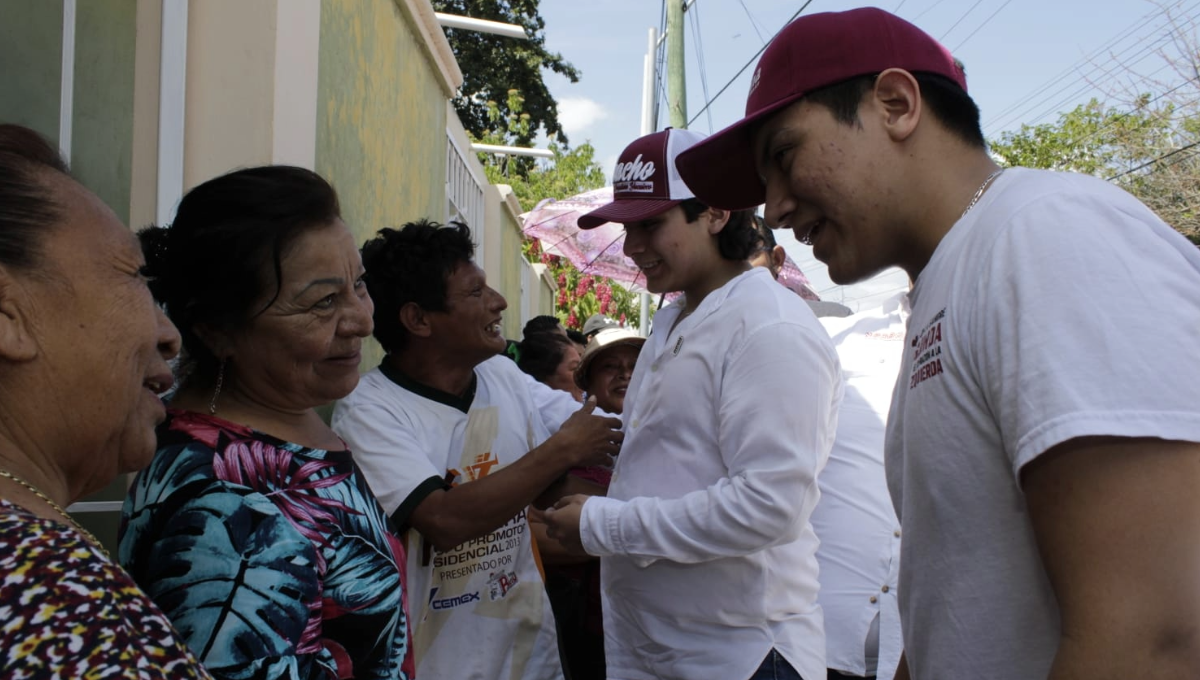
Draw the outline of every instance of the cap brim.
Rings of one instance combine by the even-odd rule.
[[[744,118],[681,152],[676,161],[676,167],[682,179],[698,200],[706,205],[727,210],[740,210],[753,208],[765,203],[765,187],[759,177],[752,140],[755,125],[776,112],[790,105],[802,97],[801,93],[789,96]]]
[[[660,214],[683,202],[682,200],[630,199],[619,199],[611,203],[588,213],[578,218],[577,223],[580,229],[586,230],[598,227],[607,222],[628,223],[641,221]]]

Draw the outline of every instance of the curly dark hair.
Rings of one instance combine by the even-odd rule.
[[[523,337],[527,337],[534,334],[541,333],[558,333],[563,329],[559,321],[555,316],[549,315],[541,315],[531,318],[524,326],[522,332]]]
[[[730,212],[728,222],[717,236],[718,247],[722,258],[729,260],[746,260],[754,251],[759,239],[753,223],[754,209]],[[683,201],[680,205],[684,212],[687,222],[693,222],[710,207],[697,199],[693,198]]]
[[[282,286],[281,260],[289,247],[305,232],[328,225],[341,216],[337,194],[329,183],[311,170],[289,166],[264,166],[234,171],[200,184],[185,194],[170,227],[150,226],[137,232],[146,258],[151,290],[181,334],[183,350],[179,369],[181,380],[214,381],[220,361],[195,331],[200,325],[229,332],[239,330],[272,305]]]
[[[400,308],[411,302],[428,311],[447,311],[447,281],[459,265],[473,260],[475,245],[472,241],[469,227],[464,223],[453,221],[446,225],[423,219],[405,224],[401,229],[384,228],[362,246],[362,254],[368,291],[375,304],[374,321],[374,335],[387,353],[394,354],[404,349],[409,339],[408,331],[400,321]]]
[[[520,351],[518,365],[521,370],[539,381],[543,382],[557,371],[568,348],[573,345],[571,340],[558,333],[547,333],[543,332],[526,336],[519,344]]]

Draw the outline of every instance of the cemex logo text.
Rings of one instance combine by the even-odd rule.
[[[476,591],[455,597],[436,599],[439,588],[434,586],[430,593],[430,604],[432,609],[437,610],[445,610],[454,608],[464,604],[480,601],[480,592]]]

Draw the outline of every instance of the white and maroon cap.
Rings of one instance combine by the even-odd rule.
[[[802,16],[783,28],[766,48],[751,79],[744,118],[700,143],[678,159],[679,171],[706,206],[738,211],[763,204],[766,190],[756,168],[752,139],[755,124],[816,90],[859,76],[882,72],[892,67],[944,76],[966,91],[964,67],[941,44],[916,26],[883,10],[869,7],[840,12],[831,12]]]
[[[619,157],[612,176],[614,201],[580,217],[577,222],[580,229],[591,229],[608,222],[628,223],[640,221],[662,213],[695,196],[679,175],[675,161],[679,154],[704,139],[703,134],[687,130],[668,128],[662,131],[643,136],[628,145]]]

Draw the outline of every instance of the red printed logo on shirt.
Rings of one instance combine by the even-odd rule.
[[[910,342],[910,349],[912,356],[912,370],[910,377],[909,389],[913,389],[924,381],[940,376],[943,372],[942,361],[942,351],[943,327],[945,315],[944,308],[933,317]]]

